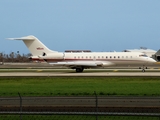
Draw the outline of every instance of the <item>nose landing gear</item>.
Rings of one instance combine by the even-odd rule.
[[[141,71],[144,72],[146,71],[144,70],[148,68],[143,65],[141,69],[141,67],[138,68],[143,70]]]
[[[142,69],[142,72],[145,72],[145,69]]]

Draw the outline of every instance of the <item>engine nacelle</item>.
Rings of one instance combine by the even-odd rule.
[[[39,59],[39,57],[37,56],[30,56],[29,59],[34,62],[44,62],[44,60],[43,59]]]
[[[47,54],[44,56],[42,55],[38,56],[40,60],[41,59],[50,59],[59,60],[63,60],[64,58],[64,54],[62,53],[49,53],[51,54]]]

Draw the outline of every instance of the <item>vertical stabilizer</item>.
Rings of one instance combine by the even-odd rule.
[[[34,36],[25,36],[27,37],[15,38],[8,38],[11,40],[23,40],[23,41],[33,56],[37,56],[42,55],[45,53],[45,54],[57,52],[58,51],[53,51],[48,48],[40,41]]]

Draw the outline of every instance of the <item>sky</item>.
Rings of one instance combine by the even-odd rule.
[[[90,50],[96,52],[117,51],[121,51],[125,49],[136,49],[142,47],[146,47],[150,49],[159,50],[160,48],[160,0],[0,0],[0,52],[7,53],[15,52],[19,51],[21,55],[22,53],[26,54],[30,52],[22,41],[12,40],[7,40],[6,38],[22,37],[24,36],[33,35],[35,36],[50,49],[53,50],[62,52],[66,50]]]

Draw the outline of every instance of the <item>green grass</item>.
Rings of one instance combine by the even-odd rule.
[[[160,96],[160,77],[24,77],[1,77],[0,80],[0,96],[18,96],[18,92],[23,96],[68,96],[83,95],[81,96],[88,95],[94,95],[94,91],[96,91],[97,95],[104,95],[129,96]]]

